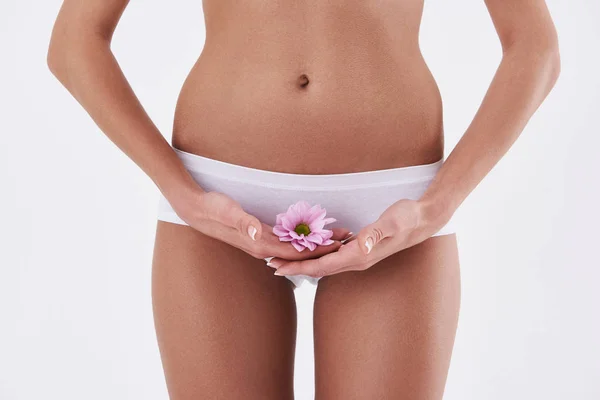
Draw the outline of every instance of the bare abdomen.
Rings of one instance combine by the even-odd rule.
[[[333,26],[321,15],[323,22],[316,16],[313,22],[288,22],[282,30],[273,16],[269,25],[259,30],[262,22],[257,16],[212,32],[207,18],[207,40],[202,54],[185,83],[178,102],[174,123],[173,144],[180,149],[224,161],[256,168],[295,173],[339,173],[388,168],[434,162],[443,156],[442,106],[439,92],[418,48],[415,32],[388,32],[377,17],[358,27]]]

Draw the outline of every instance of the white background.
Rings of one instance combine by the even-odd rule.
[[[0,400],[168,399],[153,328],[150,298],[150,269],[158,193],[148,178],[107,140],[80,107],[48,72],[45,59],[52,24],[61,2],[57,0],[31,1],[1,0],[0,15]],[[456,343],[447,385],[445,400],[566,399],[592,400],[600,398],[599,246],[600,212],[600,169],[598,164],[600,87],[598,50],[600,6],[597,1],[548,1],[559,32],[563,72],[554,90],[515,145],[457,212],[462,273],[462,306]],[[205,33],[200,1],[143,1],[130,3],[115,36],[113,48],[125,72],[150,115],[168,138],[177,96],[186,75],[201,50]],[[470,122],[501,57],[499,44],[483,1],[454,0],[427,0],[422,30],[422,50],[440,86],[445,106],[446,153],[450,152]],[[297,400],[313,399],[312,320],[313,287],[307,284],[298,290],[299,324],[295,387]]]

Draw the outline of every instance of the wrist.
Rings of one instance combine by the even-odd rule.
[[[171,180],[167,185],[158,185],[159,189],[175,210],[185,210],[187,204],[188,205],[197,202],[198,198],[205,192],[190,176],[189,179]]]
[[[420,205],[419,229],[427,233],[432,232],[432,234],[436,232],[449,222],[453,212],[446,204],[436,199],[428,198],[423,198],[417,201]]]

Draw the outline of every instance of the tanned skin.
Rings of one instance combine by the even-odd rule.
[[[376,221],[356,234],[355,239],[340,245],[348,230],[336,229],[336,244],[301,253],[278,241],[266,226],[225,195],[205,192],[196,184],[139,103],[110,49],[113,32],[128,2],[124,0],[65,0],[55,25],[47,58],[50,69],[86,110],[110,140],[127,154],[156,184],[188,227],[158,221],[153,268],[153,305],[159,344],[170,397],[174,400],[208,399],[293,400],[294,349],[296,334],[296,311],[292,284],[269,268],[261,258],[274,256],[273,266],[280,275],[303,274],[322,277],[316,292],[314,319],[316,400],[369,399],[442,400],[456,330],[460,300],[460,273],[455,234],[432,237],[505,154],[556,82],[560,68],[557,34],[544,0],[489,0],[485,1],[502,44],[503,58],[487,93],[469,128],[448,157],[424,196],[417,201],[399,200]],[[203,0],[207,42],[181,90],[174,122],[173,145],[181,150],[248,167],[292,173],[313,174],[356,172],[431,163],[443,158],[442,104],[438,88],[422,57],[417,40],[424,1],[323,0]]]

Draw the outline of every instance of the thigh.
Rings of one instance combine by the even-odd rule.
[[[280,400],[293,399],[293,374],[296,332],[296,309],[293,288],[289,280],[273,275],[273,270],[265,265],[264,261],[255,259],[243,252],[224,243],[211,238],[189,227],[158,221],[152,273],[152,295],[155,324],[160,352],[171,400],[203,399],[207,400],[216,399]]]
[[[365,271],[342,273],[322,278],[319,283],[315,299],[314,324],[316,400],[342,399],[442,400],[457,324],[460,300],[460,278],[456,234],[431,238],[384,260]]]

